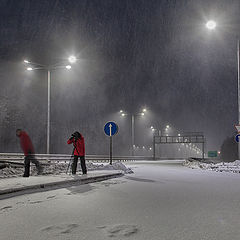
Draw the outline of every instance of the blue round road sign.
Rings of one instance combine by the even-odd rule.
[[[239,142],[239,140],[240,134],[236,135],[235,140],[237,141],[235,142]]]
[[[106,135],[111,136],[115,135],[118,131],[118,125],[114,122],[107,122],[104,127],[104,131]]]

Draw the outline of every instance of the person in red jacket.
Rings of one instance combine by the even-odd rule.
[[[78,157],[80,157],[82,173],[85,174],[87,174],[87,171],[85,161],[85,148],[84,137],[78,132],[74,132],[76,133],[72,134],[72,137],[68,139],[67,143],[69,144],[73,144],[74,148],[74,159],[72,165],[72,174],[76,174],[77,167]]]
[[[26,132],[20,129],[18,129],[16,130],[16,134],[20,139],[20,144],[25,156],[24,164],[25,170],[23,177],[29,177],[30,173],[30,162],[33,162],[36,166],[39,175],[40,174],[41,174],[43,169],[39,162],[40,161],[37,161],[34,155],[35,154],[34,149],[32,142],[30,138]]]

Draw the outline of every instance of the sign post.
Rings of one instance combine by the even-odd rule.
[[[110,165],[112,165],[112,136],[110,136]]]
[[[110,165],[112,165],[112,136],[114,136],[118,131],[118,125],[114,122],[107,122],[104,127],[104,131],[107,136],[109,136],[110,140],[110,147],[109,151]]]

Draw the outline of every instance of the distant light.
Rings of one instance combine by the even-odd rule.
[[[72,66],[68,65],[67,64],[66,69],[70,70],[72,68],[70,67]]]
[[[155,127],[151,126],[150,128],[153,129]]]
[[[123,110],[120,110],[120,113],[123,113]]]
[[[30,67],[27,68],[28,71],[32,71],[34,69]]]
[[[149,150],[151,151],[152,149],[150,146]]]
[[[153,128],[150,130],[155,131],[155,129]]]
[[[146,112],[148,110],[145,108],[144,107],[143,112]]]
[[[145,115],[143,111],[141,114],[143,117]]]
[[[167,130],[170,126],[168,125],[166,126]]]
[[[24,63],[31,63],[27,60],[24,60]]]
[[[181,134],[178,134],[178,136],[181,136]]]
[[[221,153],[219,150],[218,152],[219,156]]]
[[[71,55],[68,59],[70,63],[74,63],[78,60],[77,59],[76,57],[72,55],[72,57]]]
[[[121,116],[125,116],[127,114],[123,113],[122,112]]]
[[[215,29],[216,27],[216,22],[212,20],[210,20],[206,23],[206,27],[211,30]]]
[[[143,149],[145,149],[145,146],[143,146]]]

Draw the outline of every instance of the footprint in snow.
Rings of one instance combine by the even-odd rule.
[[[46,232],[58,235],[61,234],[68,234],[73,233],[75,229],[79,227],[79,226],[80,225],[72,223],[74,224],[67,224],[55,225],[49,226],[40,230],[43,232]]]
[[[121,224],[117,224],[119,225],[104,226],[96,227],[105,231],[108,237],[128,237],[132,235],[137,233],[138,231],[138,229],[136,225],[131,225]]]
[[[0,207],[0,212],[4,212],[10,209],[12,209],[12,206],[6,206],[1,208]]]
[[[57,196],[55,195],[51,195],[53,196],[48,196],[47,199],[51,199]]]
[[[32,204],[35,204],[43,202],[44,201],[35,201],[31,202],[28,203]]]

